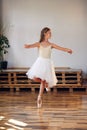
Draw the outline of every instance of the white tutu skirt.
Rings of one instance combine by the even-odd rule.
[[[48,84],[49,87],[51,87],[55,86],[57,82],[58,82],[56,77],[54,68],[53,63],[51,60],[51,59],[48,58],[38,57],[34,64],[32,66],[28,71],[26,74],[27,74],[28,78],[33,79],[34,77],[39,78],[42,80],[45,80]]]

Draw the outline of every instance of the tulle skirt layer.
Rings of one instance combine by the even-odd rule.
[[[56,77],[54,68],[53,63],[51,60],[51,59],[40,57],[38,57],[34,64],[32,66],[28,71],[26,74],[27,74],[28,78],[33,79],[35,77],[39,78],[46,81],[47,82],[49,87],[51,87],[55,86],[57,82],[58,82]]]

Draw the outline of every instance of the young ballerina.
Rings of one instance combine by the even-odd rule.
[[[54,48],[58,50],[64,51],[71,54],[72,52],[72,50],[67,48],[61,47],[53,43],[49,42],[49,40],[51,37],[51,29],[47,27],[46,27],[42,29],[40,37],[40,41],[33,44],[25,44],[24,47],[27,48],[32,48],[37,47],[39,52],[39,56],[36,61],[31,68],[30,68],[26,74],[27,74],[28,78],[33,79],[34,81],[42,83],[40,85],[40,89],[39,94],[37,100],[37,106],[39,109],[42,105],[42,97],[44,90],[45,87],[47,92],[49,89],[50,88],[56,85],[57,81],[53,64],[51,60],[51,50]]]

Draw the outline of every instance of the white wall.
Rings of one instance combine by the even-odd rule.
[[[6,33],[10,41],[11,47],[7,56],[8,62],[9,60],[9,66],[7,67],[29,67],[33,64],[36,59],[38,55],[38,53],[37,49],[24,49],[23,46],[26,43],[33,43],[39,40],[39,37],[41,29],[46,26],[50,27],[52,31],[52,35],[51,42],[53,42],[61,46],[67,47],[72,49],[73,50],[73,54],[71,55],[61,51],[53,50],[52,57],[55,64],[55,66],[69,66],[69,67],[82,69],[86,74],[87,72],[87,61],[86,57],[87,51],[87,43],[86,32],[87,22],[86,24],[87,18],[87,10],[86,5],[87,7],[87,1],[85,0],[3,0],[3,4],[2,5],[3,9],[2,11],[3,21],[4,25],[7,25]]]

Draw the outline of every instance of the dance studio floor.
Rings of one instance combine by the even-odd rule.
[[[87,130],[87,93],[85,92],[72,92],[74,93],[66,92],[52,92],[46,93],[45,91],[43,98],[43,104],[42,108],[38,109],[36,106],[36,100],[38,93],[39,92],[0,92],[0,130]]]

